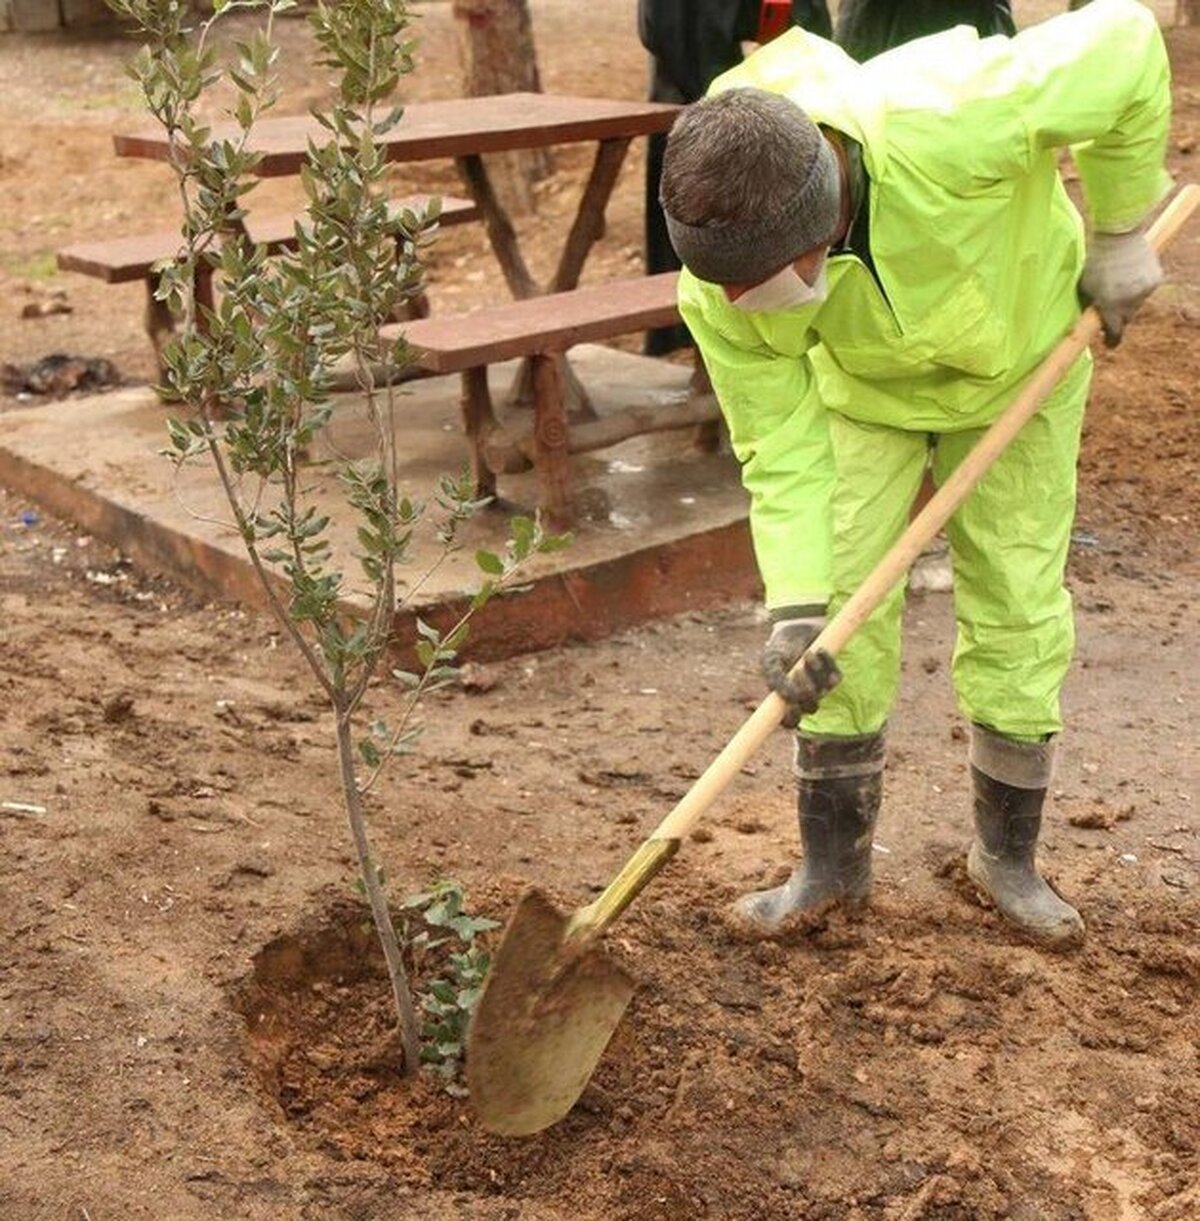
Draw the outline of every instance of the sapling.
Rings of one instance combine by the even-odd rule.
[[[449,683],[472,616],[489,598],[513,587],[529,557],[565,545],[565,538],[545,534],[536,519],[514,518],[508,542],[497,552],[475,552],[482,579],[463,616],[445,633],[418,619],[417,669],[391,671],[404,697],[396,724],[368,715],[366,702],[392,648],[394,618],[459,544],[460,527],[480,506],[468,475],[441,477],[429,503],[404,494],[399,477],[398,376],[410,359],[403,338],[387,338],[382,329],[421,288],[421,260],[436,232],[437,210],[391,212],[381,188],[386,156],[380,140],[403,116],[390,99],[414,61],[405,0],[349,0],[316,6],[309,16],[322,65],[332,73],[333,102],[315,116],[327,138],[311,143],[301,176],[308,206],[293,252],[270,256],[245,236],[243,200],[255,185],[254,123],[279,97],[272,23],[292,0],[218,0],[211,16],[193,26],[189,8],[176,0],[109,0],[113,8],[138,26],[145,43],[130,68],[150,111],[167,132],[183,215],[180,258],[160,271],[158,294],[177,321],[177,336],[164,352],[163,397],[179,411],[168,423],[169,455],[179,465],[204,457],[212,463],[243,544],[272,610],[327,698],[335,721],[341,788],[362,882],[383,949],[396,1005],[406,1074],[421,1063],[420,1023],[370,842],[363,798],[388,760],[412,750],[422,730],[417,713],[426,696]],[[355,518],[361,579],[354,583],[334,562],[328,514],[315,507],[308,451],[340,408],[332,393],[334,371],[352,369],[372,428],[371,456],[335,459],[343,513]],[[233,43],[233,63],[222,65],[214,34],[218,21],[235,10],[256,10],[263,24],[249,39]],[[401,589],[396,568],[408,560],[417,531],[433,532],[436,558]],[[200,107],[219,88],[227,98],[232,135],[214,138]],[[352,593],[363,610],[347,610]]]

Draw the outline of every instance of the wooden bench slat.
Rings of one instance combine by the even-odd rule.
[[[670,272],[586,286],[566,292],[534,297],[455,316],[434,316],[386,328],[388,334],[402,334],[415,350],[421,367],[432,373],[458,372],[518,357],[565,351],[570,346],[678,322],[676,295],[678,273]]]
[[[93,276],[111,284],[146,279],[154,265],[177,255],[182,244],[180,232],[176,229],[141,235],[77,243],[57,252],[58,268]],[[247,231],[254,241],[264,244],[273,252],[295,247],[294,226],[297,218],[288,214],[259,218],[247,216]],[[471,222],[479,218],[479,210],[472,200],[447,195],[442,198],[441,224],[446,226]],[[393,213],[403,208],[423,209],[431,196],[415,195],[390,204]]]
[[[109,283],[119,283],[145,279],[153,265],[178,253],[182,244],[182,239],[179,229],[150,234],[78,243],[57,252],[57,263],[60,270],[73,271],[92,276]]]

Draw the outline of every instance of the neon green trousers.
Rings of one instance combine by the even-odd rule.
[[[958,704],[966,717],[1011,738],[1038,739],[1061,729],[1059,695],[1074,648],[1073,606],[1063,578],[1074,514],[1079,439],[1091,373],[1091,358],[1085,353],[945,526],[952,555],[957,636],[952,672]],[[932,451],[932,479],[939,486],[976,443],[983,429],[930,435],[867,424],[830,414],[836,468],[833,613],[864,580],[904,530]],[[806,732],[836,736],[876,733],[886,722],[899,686],[904,584],[900,584],[885,599],[837,658],[844,680],[801,725]]]

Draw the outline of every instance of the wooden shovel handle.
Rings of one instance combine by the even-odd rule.
[[[1076,324],[1027,381],[1017,398],[994,422],[863,583],[808,648],[836,656],[905,573],[971,491],[1101,329],[1101,320],[1094,307],[1087,307]],[[593,905],[578,913],[575,924],[596,932],[616,917],[665,864],[689,830],[778,726],[787,708],[783,699],[771,691]],[[1200,204],[1200,184],[1186,184],[1148,230],[1147,237],[1156,250],[1163,250]]]
[[[907,530],[811,645],[810,650],[822,649],[835,657],[895,585],[900,580],[1005,449],[1099,332],[1102,320],[1094,307],[1088,307],[1068,334],[1030,377],[1016,400],[996,420],[910,524]],[[1192,184],[1183,187],[1146,234],[1156,251],[1164,249],[1200,203],[1200,185]]]

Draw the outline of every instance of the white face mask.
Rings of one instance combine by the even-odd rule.
[[[749,312],[780,311],[818,303],[824,300],[827,294],[826,264],[823,260],[820,270],[814,282],[810,284],[802,278],[792,265],[787,265],[773,276],[749,289],[731,303],[737,308]]]

